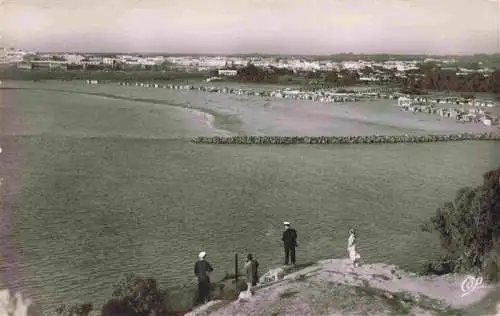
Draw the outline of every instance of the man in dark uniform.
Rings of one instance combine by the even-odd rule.
[[[295,229],[290,228],[290,223],[288,222],[284,222],[285,230],[282,236],[282,240],[284,244],[285,258],[285,265],[289,265],[289,258],[294,266],[296,262],[295,249],[297,246],[297,233]]]
[[[205,260],[206,256],[206,252],[200,252],[199,256],[199,260],[195,264],[194,269],[194,273],[198,281],[197,304],[204,304],[209,301],[210,287],[210,282],[209,273],[213,271],[212,265]]]

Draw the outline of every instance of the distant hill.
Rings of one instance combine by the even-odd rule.
[[[39,52],[43,54],[59,54],[63,53],[76,54],[88,54],[98,56],[131,55],[154,56],[168,56],[177,57],[194,56],[199,57],[203,56],[212,57],[216,56],[239,57],[256,57],[273,58],[294,57],[305,58],[343,60],[356,60],[360,59],[381,60],[411,60],[431,58],[444,59],[455,59],[459,60],[468,59],[500,59],[500,54],[486,54],[464,55],[441,55],[419,54],[399,54],[377,53],[362,54],[352,53],[322,54],[324,55],[314,54],[277,54],[255,53],[234,54],[212,53],[180,53],[158,52]]]

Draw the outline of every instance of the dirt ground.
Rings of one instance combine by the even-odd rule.
[[[233,302],[213,302],[209,308],[201,308],[189,315],[219,315],[223,316],[250,315],[260,316],[279,315],[432,315],[467,315],[463,310],[483,300],[495,290],[495,286],[483,284],[474,285],[470,282],[463,288],[464,280],[473,280],[464,275],[421,276],[403,271],[392,265],[380,264],[369,264],[354,268],[347,259],[332,259],[323,261],[285,276],[281,281],[273,282],[256,290],[253,296]]]

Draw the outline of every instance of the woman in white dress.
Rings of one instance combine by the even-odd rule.
[[[349,231],[349,236],[347,245],[347,249],[349,256],[349,257],[352,262],[354,267],[355,267],[359,266],[359,262],[360,256],[357,252],[356,245],[356,235],[355,231],[352,227]]]

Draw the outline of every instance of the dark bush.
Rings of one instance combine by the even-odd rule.
[[[242,277],[237,281],[233,279],[228,279],[217,283],[212,285],[211,293],[212,299],[218,300],[222,300],[231,301],[237,299],[240,292],[244,291],[248,288],[246,282]]]
[[[42,70],[24,71],[14,69],[0,72],[0,79],[23,80],[43,81],[46,80],[93,80],[116,81],[132,80],[135,81],[174,81],[197,80],[206,78],[209,74],[205,72],[159,71],[149,70],[106,71],[90,70],[79,70],[57,71]]]
[[[125,316],[130,315],[132,316],[134,314],[127,314],[127,307],[125,306],[124,305],[122,301],[118,299],[111,299],[104,305],[101,311],[103,316],[104,315],[121,315]]]
[[[445,203],[437,210],[435,215],[422,225],[422,230],[429,232],[438,232],[444,253],[443,258],[435,263],[427,265],[426,269],[429,273],[434,271],[449,272],[481,273],[486,280],[495,282],[500,280],[500,195],[500,168],[484,173],[483,184],[475,188],[463,188],[458,190],[454,201]]]
[[[141,278],[132,274],[128,274],[115,284],[114,291],[111,298],[99,309],[93,309],[92,304],[76,304],[70,307],[61,304],[55,311],[55,315],[68,316],[90,316],[94,315],[105,316],[177,316],[184,315],[197,305],[194,296],[192,303],[179,309],[174,310],[171,303],[174,296],[179,299],[175,294],[159,288],[156,281],[150,278]],[[227,273],[223,280],[211,284],[211,291],[210,300],[233,300],[237,299],[240,292],[246,290],[246,283],[243,276],[236,282],[232,273]],[[185,289],[184,294],[190,295],[195,293],[191,287]]]
[[[123,280],[116,285],[113,295],[113,299],[110,300],[103,306],[102,311],[103,316],[114,316],[118,315],[129,316],[150,316],[171,315],[172,309],[168,297],[168,291],[158,288],[157,282],[153,279],[149,278],[146,279],[137,277],[133,275],[127,275]]]
[[[93,305],[89,303],[86,303],[82,304],[76,304],[69,307],[65,305],[61,305],[56,309],[56,313],[57,313],[62,316],[87,316],[91,313],[93,309]]]

